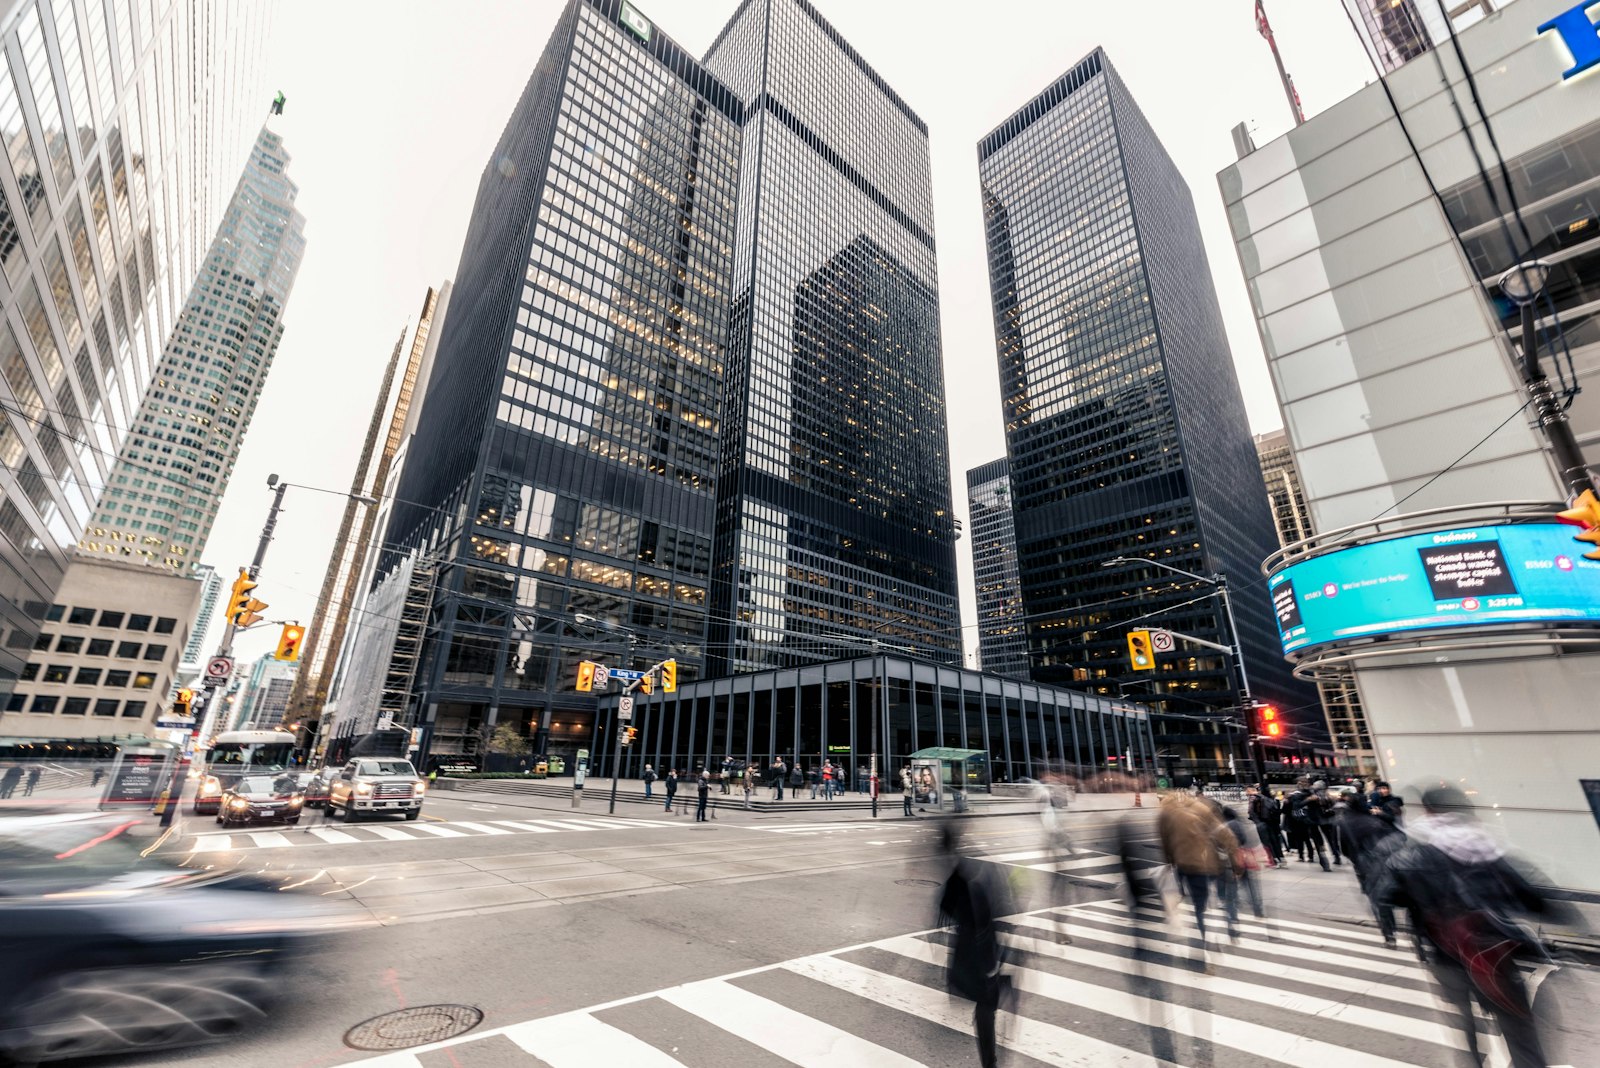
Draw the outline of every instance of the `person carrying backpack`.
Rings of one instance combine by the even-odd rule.
[[[1248,817],[1254,825],[1260,840],[1267,850],[1272,867],[1286,867],[1281,838],[1282,805],[1262,789],[1252,785],[1247,789],[1248,807]]]
[[[1309,779],[1302,778],[1287,800],[1288,826],[1290,846],[1295,849],[1301,862],[1308,862],[1307,850],[1313,850],[1324,871],[1332,872],[1326,854],[1317,811],[1321,803],[1314,793]]]
[[[646,764],[643,771],[642,778],[645,789],[645,800],[652,800],[652,784],[656,781],[657,777],[652,765]]]

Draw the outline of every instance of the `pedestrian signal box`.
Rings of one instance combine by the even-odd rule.
[[[1146,629],[1128,631],[1127,644],[1131,668],[1136,671],[1154,670],[1156,665],[1152,648],[1150,631]]]
[[[1258,709],[1260,731],[1259,734],[1268,739],[1277,739],[1282,737],[1284,728],[1278,710],[1272,706],[1263,706]]]

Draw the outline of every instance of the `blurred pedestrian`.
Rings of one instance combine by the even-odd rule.
[[[1519,914],[1546,912],[1545,900],[1510,862],[1494,838],[1477,822],[1465,793],[1457,787],[1441,784],[1422,793],[1423,817],[1415,820],[1405,844],[1385,864],[1377,894],[1390,904],[1404,906],[1429,945],[1428,964],[1448,999],[1458,1008],[1468,1048],[1476,1063],[1482,1063],[1472,1002],[1495,1020],[1509,1050],[1511,1068],[1543,1068],[1547,1063],[1518,959],[1544,956],[1537,939],[1519,920]]]
[[[753,791],[755,790],[758,771],[757,766],[752,763],[746,766],[742,780],[744,803],[743,807],[747,810],[751,809]]]
[[[1267,919],[1258,874],[1273,865],[1270,851],[1260,839],[1259,832],[1253,822],[1242,818],[1232,807],[1225,807],[1222,814],[1225,827],[1238,843],[1233,855],[1231,876],[1224,884],[1224,899],[1231,937],[1237,943],[1238,937],[1237,929],[1240,897],[1248,899],[1253,916],[1266,923]]]
[[[1373,789],[1367,797],[1367,804],[1375,816],[1386,818],[1396,827],[1403,826],[1404,820],[1403,809],[1404,799],[1393,793],[1389,783],[1381,780],[1376,782]]]
[[[1299,862],[1307,862],[1309,853],[1319,861],[1324,871],[1331,871],[1324,847],[1324,842],[1318,822],[1317,811],[1321,803],[1316,796],[1309,778],[1302,778],[1287,799],[1286,806],[1290,849],[1295,849]]]
[[[1281,838],[1282,804],[1261,789],[1255,786],[1247,787],[1248,815],[1262,844],[1266,849],[1272,865],[1285,868]]]
[[[834,770],[831,762],[825,762],[821,772],[823,796],[824,800],[832,801],[834,792]]]
[[[652,799],[652,787],[657,778],[656,773],[652,765],[647,763],[643,769],[642,778],[645,789],[645,796],[646,800]]]
[[[696,822],[707,821],[707,809],[710,791],[710,780],[707,772],[702,771],[697,780],[697,797]]]
[[[1380,876],[1390,859],[1405,843],[1405,835],[1388,820],[1368,809],[1365,797],[1357,792],[1347,803],[1346,811],[1337,828],[1344,852],[1350,857],[1362,891],[1366,894],[1386,944],[1391,949],[1397,947],[1397,922],[1393,905],[1375,896]]]
[[[1004,955],[997,920],[1010,912],[1003,881],[992,877],[994,866],[982,864],[957,854],[958,836],[947,823],[944,836],[945,850],[953,861],[952,870],[943,887],[939,901],[940,921],[955,928],[947,974],[949,991],[974,1003],[974,1027],[980,1067],[993,1068],[997,1063],[996,1015],[1010,988],[1010,977],[1002,972]]]
[[[664,806],[665,811],[671,811],[674,800],[678,787],[678,776],[676,768],[670,768],[664,782],[666,799]]]
[[[787,777],[787,767],[782,758],[778,756],[771,765],[771,783],[775,791],[774,799],[781,802],[784,797],[784,788]]]
[[[22,769],[19,765],[13,765],[8,767],[0,778],[0,799],[10,799],[23,775]]]
[[[913,817],[912,809],[914,796],[914,782],[910,766],[906,766],[901,773],[901,780],[903,796],[903,815],[907,817]]]
[[[1330,793],[1324,780],[1317,780],[1313,785],[1313,794],[1317,802],[1312,808],[1313,821],[1316,829],[1332,854],[1332,864],[1341,865],[1341,852],[1336,833],[1337,818],[1343,813],[1338,802]]]
[[[732,793],[732,783],[734,779],[737,766],[733,756],[730,754],[725,757],[721,767],[721,794],[728,794]]]
[[[790,777],[791,797],[797,797],[805,782],[805,776],[797,757],[790,770]]]
[[[1222,857],[1231,858],[1238,844],[1209,803],[1196,797],[1173,793],[1163,800],[1158,817],[1158,830],[1163,851],[1194,911],[1203,954],[1207,947],[1205,912],[1210,899],[1211,885],[1222,871]]]
[[[24,792],[24,796],[31,796],[34,792],[35,788],[41,777],[41,769],[36,766],[28,771]]]
[[[810,799],[814,800],[818,797],[818,792],[821,786],[821,772],[818,766],[813,765],[807,770],[807,775],[810,785]]]

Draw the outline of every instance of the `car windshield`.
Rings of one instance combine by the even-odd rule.
[[[241,780],[236,789],[237,793],[255,796],[285,796],[293,793],[298,786],[292,776],[248,776]]]
[[[392,775],[415,776],[414,767],[406,760],[369,760],[360,762],[358,769],[358,775]]]

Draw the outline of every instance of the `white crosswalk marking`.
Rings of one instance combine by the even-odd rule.
[[[246,849],[328,845],[350,846],[375,842],[410,842],[485,836],[610,831],[666,830],[693,825],[680,822],[574,816],[540,819],[386,823],[364,822],[335,829],[323,821],[312,827],[286,827],[282,830],[238,831],[231,833],[202,832],[191,837],[188,852],[192,854]]]
[[[1118,903],[1102,901],[1008,917],[1000,929],[1015,997],[1003,1002],[997,1029],[1001,1047],[1038,1063],[1075,1068],[1162,1068],[1239,1062],[1354,1068],[1432,1068],[1465,1064],[1466,1039],[1457,1018],[1412,956],[1368,944],[1365,931],[1334,923],[1244,923],[1240,943],[1225,951],[1212,950],[1201,969],[1199,943],[1186,906],[1164,926],[1156,915],[1133,916]],[[592,1064],[697,1065],[726,1059],[685,1045],[664,1055],[654,1044],[666,1004],[721,1032],[769,1049],[796,1065],[972,1063],[972,1003],[948,995],[943,982],[951,951],[945,931],[894,937],[670,988],[359,1063],[372,1068],[420,1068],[429,1052],[501,1035],[551,1068]],[[1490,1068],[1505,1068],[1509,1056],[1502,1038],[1479,1033]],[[816,983],[815,999],[793,984]],[[1057,933],[1071,934],[1071,944],[1057,943]]]

